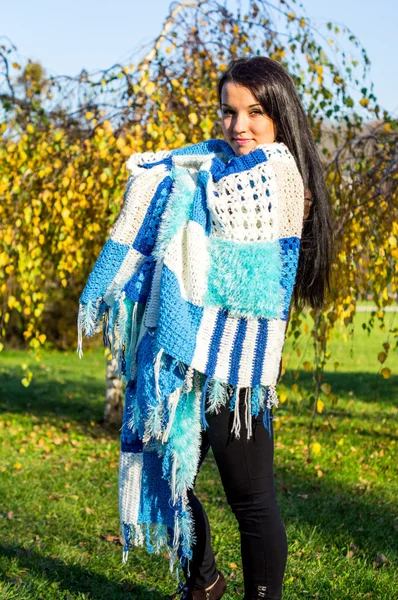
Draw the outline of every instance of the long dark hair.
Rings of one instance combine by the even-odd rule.
[[[323,169],[310,126],[294,82],[284,67],[276,61],[266,57],[254,57],[235,60],[223,74],[218,83],[218,93],[220,105],[222,88],[228,82],[233,82],[249,89],[276,126],[276,141],[283,142],[294,156],[305,186],[312,192],[312,203],[310,212],[303,227],[298,267],[293,295],[296,308],[301,308],[308,304],[313,308],[321,308],[324,302],[326,290],[330,290],[330,277],[333,241],[333,230],[330,201],[325,182]]]

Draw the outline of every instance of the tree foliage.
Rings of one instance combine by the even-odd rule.
[[[216,0],[172,4],[160,35],[143,55],[133,57],[128,62],[91,74],[83,70],[77,77],[48,77],[40,63],[29,62],[22,67],[15,47],[6,40],[0,47],[0,96],[2,115],[0,146],[0,218],[2,235],[0,243],[1,337],[8,341],[12,333],[21,332],[28,346],[37,353],[49,337],[55,343],[54,328],[68,344],[75,343],[74,332],[78,297],[121,206],[126,181],[125,160],[134,152],[172,148],[221,135],[216,88],[218,76],[233,58],[263,54],[281,62],[292,76],[303,101],[323,162],[334,214],[336,254],[332,277],[332,291],[323,310],[310,312],[313,319],[314,362],[303,365],[314,373],[313,413],[323,411],[323,396],[336,403],[337,399],[323,377],[325,363],[332,358],[327,345],[336,324],[342,323],[351,335],[357,300],[371,296],[379,311],[369,314],[368,331],[377,323],[387,333],[383,348],[376,348],[383,377],[391,375],[383,365],[391,348],[398,345],[398,328],[386,325],[385,307],[393,303],[397,292],[398,224],[397,171],[397,123],[379,106],[370,80],[368,56],[351,30],[329,23],[319,31],[295,2],[248,0],[246,12],[232,11]],[[290,330],[298,353],[302,329],[301,313],[293,313]],[[28,386],[31,376],[28,372],[22,381]]]

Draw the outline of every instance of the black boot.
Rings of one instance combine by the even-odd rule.
[[[187,585],[183,585],[177,592],[170,597],[173,599],[177,599],[178,595],[181,594],[179,600],[218,600],[225,594],[226,590],[226,581],[221,571],[218,571],[218,578],[215,584],[208,590],[190,590]]]

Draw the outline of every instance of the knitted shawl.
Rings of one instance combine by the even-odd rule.
[[[239,408],[240,390],[244,389],[244,409],[247,437],[252,435],[252,417],[263,411],[263,423],[271,435],[271,409],[278,406],[276,389],[287,321],[297,271],[304,212],[304,185],[292,154],[283,143],[262,144],[247,155],[237,156],[225,141],[217,139],[169,151],[149,152],[131,155],[126,165],[130,173],[121,212],[95,264],[80,298],[78,322],[78,354],[82,357],[82,335],[91,336],[102,329],[104,342],[117,360],[119,375],[126,383],[119,472],[119,509],[123,542],[123,563],[127,562],[128,551],[133,546],[144,546],[148,552],[169,552],[171,572],[176,564],[184,565],[192,556],[193,522],[186,491],[192,487],[198,469],[201,431],[207,427],[206,416],[227,403],[234,414],[232,431],[239,438],[241,428]]]

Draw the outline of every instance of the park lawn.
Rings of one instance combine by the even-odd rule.
[[[141,548],[131,551],[128,564],[122,566],[117,496],[119,436],[105,431],[99,424],[103,408],[105,363],[103,348],[87,350],[80,361],[75,352],[44,352],[39,363],[20,351],[5,351],[1,353],[0,424],[0,600],[91,600],[164,599],[177,588],[175,580],[169,573],[167,557],[146,554]],[[343,600],[392,600],[398,597],[397,427],[398,357],[390,355],[385,364],[393,373],[390,379],[381,378],[377,356],[387,335],[376,331],[369,337],[361,326],[367,314],[356,315],[354,343],[343,341],[343,332],[336,334],[332,344],[332,359],[324,378],[339,401],[333,405],[324,395],[325,409],[315,417],[312,441],[319,453],[308,456],[307,440],[311,414],[308,400],[303,399],[310,391],[312,374],[303,370],[303,362],[311,359],[311,341],[303,335],[298,356],[289,337],[283,350],[286,372],[277,390],[285,400],[274,413],[276,486],[279,504],[288,534],[289,554],[284,583],[284,600],[308,598]],[[226,600],[243,598],[238,527],[225,499],[212,453],[198,475],[197,492],[208,512],[218,565],[228,579]],[[20,385],[23,362],[33,371],[34,378],[27,389]],[[333,364],[336,359],[341,364],[336,371]]]

